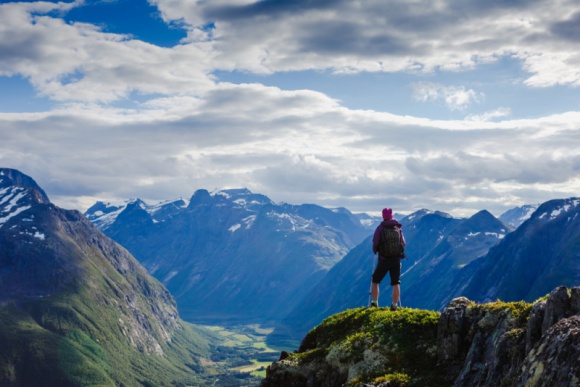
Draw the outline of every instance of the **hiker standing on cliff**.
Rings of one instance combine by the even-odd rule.
[[[385,208],[382,212],[383,221],[376,229],[373,238],[373,251],[375,254],[379,253],[378,262],[377,266],[372,276],[371,293],[372,300],[371,307],[378,307],[379,285],[387,273],[387,271],[390,275],[392,289],[392,303],[390,309],[395,312],[400,295],[401,258],[405,258],[404,249],[406,244],[402,230],[402,225],[393,217],[392,208]]]

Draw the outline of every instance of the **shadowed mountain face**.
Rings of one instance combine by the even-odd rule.
[[[176,383],[195,383],[199,380],[194,369],[201,370],[199,357],[208,352],[208,341],[194,328],[183,323],[179,318],[174,300],[165,287],[149,275],[127,251],[105,236],[79,212],[60,209],[49,202],[47,197],[31,178],[14,170],[0,169],[0,346],[0,386],[42,386],[115,385],[140,386],[146,382],[161,386]]]
[[[515,300],[525,300],[529,301],[546,294],[557,285],[574,286],[580,284],[580,199],[576,198],[552,200],[542,204],[516,231],[506,237],[501,244],[490,250],[488,255],[466,267],[468,274],[464,281],[465,295],[479,301],[500,299],[508,301]]]
[[[429,309],[437,309],[444,306],[452,292],[436,290],[443,284],[447,287],[451,286],[459,270],[467,263],[485,254],[489,248],[499,242],[510,229],[500,222],[487,211],[483,211],[468,219],[454,219],[446,213],[421,210],[402,219],[403,229],[407,245],[406,251],[407,259],[402,260],[402,300],[406,306],[416,307],[420,305]],[[348,308],[359,307],[368,304],[371,275],[377,260],[372,251],[372,236],[369,236],[364,242],[350,251],[302,301],[299,305],[289,313],[268,338],[271,343],[295,344],[306,332],[328,316]],[[383,292],[379,304],[390,305],[391,293],[388,275],[380,287]]]
[[[451,299],[459,295],[456,282],[459,273],[467,264],[484,255],[494,246],[498,244],[512,229],[484,210],[463,221],[449,233],[443,235],[439,242],[410,268],[403,273],[402,278],[401,290],[405,297],[405,305],[410,307],[440,310],[445,307]]]
[[[176,298],[181,315],[189,321],[208,323],[252,323],[278,320],[299,302],[326,273],[334,265],[369,233],[369,228],[362,225],[358,219],[345,209],[331,210],[314,205],[275,204],[267,197],[243,189],[221,191],[211,194],[205,190],[197,190],[186,207],[186,202],[167,202],[153,207],[137,200],[122,206],[110,207],[101,203],[88,210],[86,216],[102,228],[103,232],[124,246],[157,278],[162,281]]]

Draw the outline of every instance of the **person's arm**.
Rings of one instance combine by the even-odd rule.
[[[380,237],[380,231],[381,226],[379,225],[376,229],[373,238],[373,251],[375,254],[377,253],[379,249]]]

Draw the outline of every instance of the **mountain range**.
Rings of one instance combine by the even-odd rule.
[[[181,320],[209,323],[262,323],[277,324],[267,342],[287,346],[294,345],[327,316],[367,304],[370,277],[376,261],[371,249],[371,235],[380,219],[364,214],[354,214],[344,208],[328,209],[311,204],[297,205],[272,202],[268,197],[244,189],[215,191],[197,190],[189,201],[181,199],[150,205],[138,199],[115,205],[98,202],[84,214],[56,207],[33,179],[15,170],[2,168],[0,174],[0,374],[1,386],[153,385],[157,386],[202,385],[210,379],[203,367],[218,339],[214,333]],[[478,303],[499,299],[506,301],[533,301],[561,285],[572,287],[580,284],[580,198],[568,198],[510,210],[498,218],[483,210],[464,220],[439,211],[421,210],[400,219],[408,244],[402,272],[402,299],[406,307],[442,310],[453,297],[466,296]],[[381,304],[389,304],[390,290],[387,279],[382,285]],[[553,324],[551,311],[536,311],[535,303],[530,316],[541,315]],[[475,378],[466,367],[460,374],[466,385]],[[489,320],[468,308],[466,313],[474,313],[479,328]],[[521,369],[522,358],[512,368]],[[535,334],[528,322],[529,336]]]
[[[580,283],[580,201],[576,198],[550,200],[539,206],[530,215],[529,206],[513,211],[522,222],[514,232],[512,227],[495,218],[488,211],[482,211],[467,219],[453,219],[448,214],[423,210],[401,219],[408,246],[407,250],[409,258],[404,260],[401,281],[401,298],[404,306],[440,310],[452,299],[459,296],[466,296],[478,302],[486,302],[498,299],[509,301],[532,301],[561,285],[573,287]],[[370,236],[336,265],[311,293],[304,298],[300,305],[288,314],[269,337],[272,343],[294,343],[326,317],[339,311],[367,304],[373,258]],[[383,291],[382,302],[388,305],[390,301],[390,288],[387,281],[382,286]]]
[[[423,209],[400,219],[407,244],[406,253],[407,258],[402,261],[401,298],[405,306],[435,309],[445,305],[452,297],[454,293],[449,289],[458,270],[473,260],[485,254],[490,247],[498,243],[512,229],[486,211],[482,211],[467,219],[458,219],[442,212]],[[371,275],[376,264],[376,257],[372,251],[372,236],[370,236],[335,265],[313,291],[306,296],[299,305],[288,314],[269,337],[271,343],[295,344],[307,332],[322,321],[325,317],[349,308],[359,307],[368,304]],[[384,293],[379,299],[383,304],[390,305],[391,294],[389,277],[387,276],[380,287]]]
[[[580,198],[568,198],[551,200],[540,205],[528,220],[505,238],[502,243],[491,249],[486,256],[473,262],[464,269],[468,277],[462,280],[460,290],[466,296],[484,302],[497,299],[531,301],[548,293],[551,289],[561,285],[572,287],[580,284]]]
[[[364,214],[353,214],[344,208],[331,210],[313,205],[274,204],[268,197],[243,189],[212,192],[197,190],[189,202],[182,199],[149,205],[138,199],[116,206],[98,203],[86,212],[86,216],[106,234],[130,250],[154,276],[164,283],[176,298],[182,315],[189,321],[205,323],[234,323],[263,322],[277,325],[267,342],[274,345],[295,345],[306,332],[332,313],[367,304],[370,283],[369,279],[376,262],[371,250],[371,235],[380,219]],[[423,209],[400,219],[408,243],[402,269],[402,300],[405,306],[441,310],[450,300],[466,291],[475,300],[488,300],[477,282],[482,275],[484,261],[494,262],[486,257],[495,246],[494,252],[502,251],[515,227],[524,227],[528,221],[534,222],[534,213],[542,206],[526,205],[509,211],[496,218],[485,209],[468,218],[455,218],[446,213]],[[383,284],[382,304],[389,304],[390,290],[387,279]],[[573,282],[560,283],[551,281],[538,291],[543,292],[562,284],[572,286]],[[492,289],[486,293],[495,294]]]
[[[97,203],[84,214],[107,235],[128,249],[148,271],[165,285],[175,297],[181,314],[186,320],[198,323],[249,323],[277,321],[300,301],[350,249],[360,243],[376,223],[371,216],[361,220],[344,208],[331,210],[312,204],[294,205],[283,203],[277,204],[264,195],[254,194],[245,188],[212,192],[197,190],[188,202],[180,200],[151,205],[137,199],[119,206]]]
[[[200,359],[209,357],[212,334],[180,320],[174,299],[165,287],[151,276],[125,249],[104,235],[78,211],[64,210],[52,204],[42,189],[29,177],[15,170],[2,168],[0,175],[0,386],[70,386],[93,385],[154,386],[199,385],[203,368]]]

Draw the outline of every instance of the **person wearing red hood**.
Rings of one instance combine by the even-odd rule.
[[[384,208],[382,212],[383,221],[376,229],[373,238],[373,251],[375,254],[379,253],[378,262],[377,266],[372,275],[371,294],[372,299],[370,307],[378,307],[379,285],[388,272],[390,275],[391,285],[393,288],[391,310],[396,311],[400,295],[401,258],[405,258],[404,251],[406,244],[402,230],[402,226],[397,220],[393,218],[393,213],[391,208]],[[394,230],[398,233],[400,248],[395,254],[386,255],[385,249],[381,249],[382,241],[384,237],[383,229],[389,229]]]

